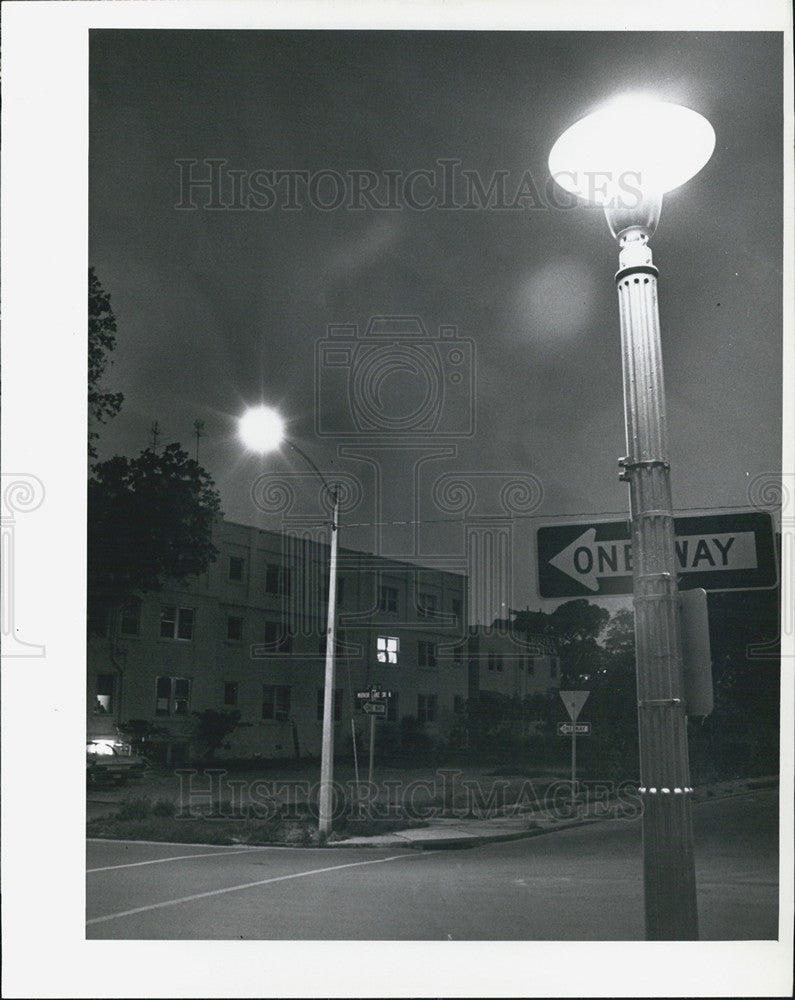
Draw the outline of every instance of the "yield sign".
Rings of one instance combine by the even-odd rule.
[[[588,697],[590,692],[586,690],[568,691],[560,690],[559,693],[571,719],[575,722]]]

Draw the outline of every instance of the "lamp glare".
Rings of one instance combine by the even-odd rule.
[[[275,409],[266,406],[252,407],[244,413],[239,422],[239,435],[244,445],[250,450],[261,453],[269,452],[277,449],[284,439],[285,428],[283,419]]]

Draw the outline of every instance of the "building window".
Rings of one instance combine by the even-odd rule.
[[[290,687],[285,685],[263,685],[262,720],[286,721],[290,714]]]
[[[503,672],[503,654],[490,651],[488,654],[488,670],[490,671]]]
[[[224,682],[224,688],[223,703],[225,707],[236,707],[238,703],[238,682]]]
[[[237,616],[228,616],[227,623],[227,640],[239,642],[243,640],[243,634],[244,618]]]
[[[451,608],[457,624],[461,624],[462,618],[462,600],[453,597],[451,604]]]
[[[179,608],[175,606],[161,606],[160,638],[188,641],[193,640],[194,626],[194,610],[190,608]]]
[[[343,604],[345,599],[345,577],[338,577],[336,588],[336,600],[337,604]],[[325,609],[329,598],[329,579],[327,574],[323,579],[322,588],[322,598]]]
[[[558,671],[558,661],[557,657],[550,657],[550,678],[556,678]]]
[[[266,574],[265,591],[270,594],[274,594],[286,596],[290,596],[291,592],[291,573],[289,568],[278,564],[272,564],[270,563],[266,565]]]
[[[93,710],[94,714],[99,715],[111,714],[113,707],[114,683],[115,679],[112,674],[100,674],[96,676],[95,699]]]
[[[418,596],[418,616],[421,618],[431,618],[435,617],[437,608],[436,595],[429,593],[420,593]]]
[[[292,636],[281,622],[272,622],[265,622],[265,653],[291,653],[292,649]]]
[[[422,725],[435,722],[437,718],[437,696],[434,694],[418,694],[417,699],[417,715],[418,723]]]
[[[390,722],[397,722],[399,717],[399,693],[393,690],[387,700],[387,711],[386,720]]]
[[[382,585],[379,592],[379,610],[383,612],[394,613],[396,614],[398,610],[398,590],[393,587]]]
[[[341,721],[342,713],[343,688],[335,688],[333,700],[333,721],[337,722]],[[316,717],[318,721],[323,721],[324,699],[324,688],[317,688]]]
[[[464,697],[460,695],[454,695],[454,712],[457,714],[463,714],[465,711],[466,701]]]
[[[141,613],[142,603],[141,599],[136,597],[131,597],[125,603],[122,608],[121,615],[120,628],[121,634],[134,636],[140,634]]]
[[[461,665],[463,662],[463,646],[458,646],[454,647],[453,652],[453,662],[457,665]]]
[[[191,686],[190,678],[158,677],[156,681],[156,715],[187,716],[189,711]]]
[[[343,655],[345,651],[346,639],[346,633],[345,629],[337,627],[335,631],[335,644],[336,656]],[[325,657],[327,644],[327,638],[324,634],[319,641],[318,648],[320,656]]]
[[[435,644],[424,641],[418,641],[418,665],[421,667],[437,667]]]
[[[245,571],[245,558],[237,556],[229,556],[228,579],[233,582],[243,582]]]
[[[535,660],[532,656],[528,656],[526,662],[527,674],[531,676],[535,675]]]
[[[395,637],[377,637],[377,661],[380,663],[393,664],[397,664],[398,660],[399,644],[399,638]]]

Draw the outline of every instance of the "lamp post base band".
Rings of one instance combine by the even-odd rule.
[[[658,269],[652,264],[639,264],[623,268],[616,272],[615,280],[618,284],[621,280],[634,274],[647,274],[656,278],[658,277],[659,273]]]

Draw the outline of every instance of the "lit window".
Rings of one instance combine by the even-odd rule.
[[[186,716],[189,711],[191,684],[190,678],[157,677],[156,682],[156,715]]]
[[[142,601],[136,597],[131,597],[125,602],[121,612],[120,630],[123,635],[136,635],[140,634],[140,624]]]
[[[437,717],[437,696],[434,694],[417,694],[418,703],[417,714],[418,723],[422,725],[435,722]]]
[[[398,609],[398,589],[388,586],[381,586],[379,594],[379,610],[385,612],[397,614]]]
[[[229,616],[227,620],[227,639],[231,641],[242,641],[243,635],[244,618],[237,616]]]
[[[109,714],[113,711],[114,676],[111,674],[98,674],[96,680],[94,714],[101,715]]]
[[[380,663],[397,664],[398,660],[399,644],[399,638],[395,637],[377,637],[377,661]]]
[[[422,667],[437,667],[435,644],[427,641],[418,641],[418,665]]]
[[[290,714],[290,698],[291,690],[289,686],[283,685],[263,685],[262,720],[286,721]]]
[[[245,562],[244,557],[235,556],[229,556],[228,579],[233,582],[244,582]]]
[[[173,606],[161,606],[160,638],[188,641],[193,640],[194,620],[194,610],[189,608],[180,608]]]

